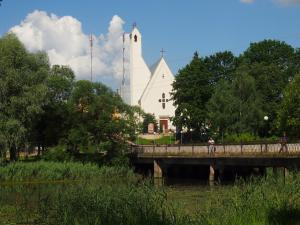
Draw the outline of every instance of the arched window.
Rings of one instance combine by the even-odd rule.
[[[164,100],[165,96],[165,93],[162,93],[162,97]]]
[[[137,35],[135,35],[134,38],[134,42],[137,42]]]
[[[162,103],[162,108],[165,109],[165,103]]]

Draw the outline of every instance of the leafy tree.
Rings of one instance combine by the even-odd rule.
[[[196,52],[190,64],[189,64],[178,72],[178,73],[173,84],[173,89],[172,96],[174,103],[176,107],[175,116],[173,119],[173,123],[180,129],[184,127],[200,131],[203,126],[206,122],[207,117],[206,104],[210,98],[212,93],[212,86],[210,80],[210,74],[205,64]]]
[[[249,48],[244,53],[242,57],[243,64],[248,66],[246,68],[248,74],[255,78],[257,90],[260,94],[263,102],[262,109],[269,118],[269,122],[274,133],[276,127],[275,120],[279,105],[282,99],[282,93],[289,80],[300,70],[298,59],[300,59],[294,48],[284,42],[273,40],[265,40],[257,43],[251,43]]]
[[[158,128],[157,121],[158,120],[156,120],[154,115],[153,114],[145,113],[144,112],[143,119],[143,133],[148,133],[148,125],[151,123],[155,124],[154,125],[154,130],[156,133]]]
[[[67,103],[70,97],[71,93],[73,89],[75,77],[73,71],[69,67],[65,66],[54,65],[51,69],[47,78],[46,83],[48,90],[47,99],[46,103],[43,107],[44,112],[37,117],[35,125],[35,134],[34,132],[35,143],[38,147],[40,153],[41,148],[44,149],[45,147],[54,146],[58,144],[60,139],[64,137],[68,128],[69,124],[67,122],[69,117]]]
[[[278,113],[278,125],[281,131],[282,132],[286,132],[288,136],[299,139],[300,135],[300,73],[298,73],[294,78],[286,87],[284,91],[283,98],[283,100],[280,106],[280,109]]]
[[[262,103],[260,95],[256,90],[255,82],[254,78],[248,75],[243,68],[239,68],[232,83],[228,81],[221,81],[216,85],[216,89],[207,106],[209,112],[209,116],[213,130],[218,131],[220,136],[226,133],[236,134],[249,133],[254,135],[258,135],[262,128],[263,124],[263,118]]]
[[[234,56],[232,52],[228,51],[223,51],[225,52],[219,52],[213,55],[209,56],[204,59],[204,61],[209,72],[211,73],[212,83],[216,83],[221,79],[232,81],[234,73],[238,64],[238,59]]]
[[[214,94],[212,96],[207,105],[208,113],[208,117],[211,122],[212,129],[219,132],[223,139],[224,134],[229,130],[230,125],[234,124],[238,118],[237,119],[236,111],[238,108],[238,99],[234,96],[233,87],[232,83],[224,80],[220,80],[216,85]]]
[[[88,81],[78,81],[76,82],[68,103],[70,128],[67,133],[67,136],[65,140],[69,150],[75,154],[81,152],[101,152],[106,151],[110,156],[117,154],[118,146],[126,140],[134,138],[136,126],[132,126],[133,114],[131,107],[124,104],[119,95],[115,94],[111,89],[100,83],[92,83]]]
[[[0,136],[5,137],[6,146],[10,151],[10,156],[11,160],[17,160],[17,151],[21,148],[28,145],[33,128],[33,122],[37,116],[42,112],[42,108],[45,103],[45,99],[47,94],[47,88],[45,84],[49,69],[48,57],[43,53],[29,54],[14,34],[9,34],[0,39],[0,114],[0,123],[2,128],[0,131]]]

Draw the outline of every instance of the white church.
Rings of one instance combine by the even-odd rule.
[[[130,35],[130,62],[129,71],[130,75],[129,80],[129,95],[127,101],[130,105],[135,106],[135,105],[139,106],[147,113],[153,114],[157,120],[160,127],[164,132],[168,132],[170,130],[175,130],[175,128],[172,124],[170,118],[175,116],[175,108],[171,99],[172,84],[174,80],[174,76],[171,71],[162,55],[158,61],[151,66],[149,68],[143,59],[142,50],[142,36],[137,27],[133,25],[133,29]]]

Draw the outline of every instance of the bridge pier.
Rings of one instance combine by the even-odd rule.
[[[210,165],[209,170],[209,185],[212,186],[214,185],[215,175],[215,169],[213,165]]]
[[[153,163],[153,172],[154,184],[156,187],[160,187],[163,186],[164,182],[163,173],[163,169],[161,163],[160,163],[156,160],[154,160]]]
[[[163,178],[163,173],[161,165],[159,164],[157,160],[154,160],[153,167],[154,165],[154,171],[153,169],[154,173],[153,174],[154,178]]]

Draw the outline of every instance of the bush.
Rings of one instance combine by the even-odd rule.
[[[58,146],[51,148],[46,151],[45,152],[42,156],[42,159],[46,161],[56,161],[61,162],[68,161],[72,161],[73,157],[72,156],[68,151],[67,153],[65,146]]]

